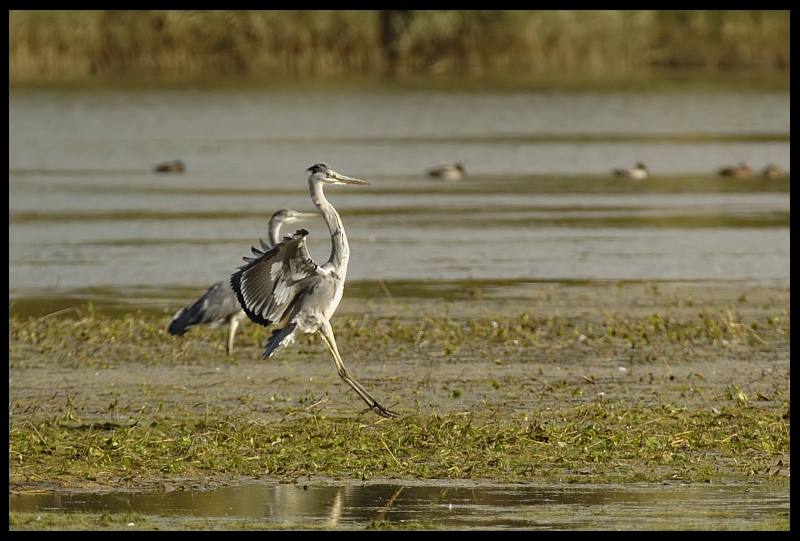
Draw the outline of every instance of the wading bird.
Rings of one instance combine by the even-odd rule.
[[[722,167],[718,169],[718,174],[722,176],[738,178],[747,178],[751,177],[752,173],[751,169],[745,162],[741,162],[735,166],[728,166]]]
[[[452,164],[437,166],[427,170],[427,174],[428,176],[448,181],[459,181],[466,177],[466,172],[464,166],[459,162]]]
[[[623,177],[635,179],[645,179],[649,177],[649,172],[647,168],[643,162],[637,162],[634,167],[628,168],[621,168],[613,169],[613,175],[619,177]]]
[[[310,257],[306,242],[308,231],[301,229],[270,250],[239,268],[231,277],[231,285],[247,316],[254,322],[266,326],[282,322],[283,327],[273,331],[262,358],[267,359],[280,348],[293,343],[296,338],[305,334],[319,333],[336,364],[338,375],[379,415],[389,418],[398,416],[377,402],[364,387],[349,375],[338,350],[330,321],[342,297],[350,253],[349,245],[340,215],[324,196],[323,189],[326,185],[368,185],[364,181],[342,175],[333,170],[325,163],[317,163],[309,168],[310,175],[308,181],[311,199],[322,215],[329,229],[332,245],[330,258],[323,265],[317,265]]]
[[[201,325],[208,325],[213,328],[227,323],[228,331],[226,349],[228,355],[232,355],[235,333],[240,323],[246,316],[240,305],[235,293],[231,287],[228,278],[218,282],[211,286],[204,295],[191,305],[180,309],[174,316],[167,331],[172,335],[180,336],[193,327]],[[281,209],[272,216],[268,225],[268,235],[272,245],[261,242],[262,250],[252,248],[254,258],[246,258],[246,260],[254,260],[280,242],[280,227],[318,215],[313,213],[302,213],[288,209]]]

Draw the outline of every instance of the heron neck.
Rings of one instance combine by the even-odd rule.
[[[281,219],[274,219],[269,221],[268,228],[268,234],[272,248],[281,242],[280,236],[281,224]]]
[[[323,183],[311,182],[309,184],[311,199],[314,204],[319,210],[328,227],[331,236],[332,246],[332,250],[328,262],[338,271],[343,279],[346,272],[346,267],[349,260],[349,245],[345,231],[340,216],[336,210],[328,201],[324,195],[323,190]]]

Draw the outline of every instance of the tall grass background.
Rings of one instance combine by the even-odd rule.
[[[247,79],[372,76],[391,78],[444,76],[469,77],[580,75],[625,75],[668,70],[688,70],[699,73],[744,72],[788,74],[790,67],[790,10],[585,10],[212,10],[9,10],[9,83],[99,79],[119,76],[158,79],[242,78]]]

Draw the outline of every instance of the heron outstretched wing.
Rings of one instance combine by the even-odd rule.
[[[238,269],[231,277],[231,285],[242,307],[250,318],[259,324],[266,325],[282,321],[302,298],[304,291],[312,291],[314,279],[321,275],[319,269],[309,255],[305,238],[308,233],[306,229],[299,229],[292,237],[287,237],[280,243]]]
[[[269,245],[262,239],[259,239],[261,249],[257,248],[254,246],[251,247],[251,251],[255,257],[244,256],[243,260],[248,263],[252,263],[257,259],[262,256],[271,249]],[[284,239],[290,238],[292,237],[284,237]]]

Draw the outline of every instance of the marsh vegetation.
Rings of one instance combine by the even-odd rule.
[[[50,487],[114,488],[202,486],[248,478],[274,478],[289,482],[314,477],[345,479],[487,479],[497,482],[621,483],[670,480],[789,483],[790,424],[789,308],[762,295],[740,296],[724,306],[696,291],[689,297],[666,297],[667,306],[642,315],[610,306],[590,314],[523,312],[511,317],[488,313],[466,317],[403,317],[351,312],[334,322],[341,350],[366,387],[379,391],[402,418],[388,421],[362,410],[357,397],[341,384],[320,343],[311,341],[267,363],[257,358],[268,331],[254,325],[244,326],[238,358],[228,358],[214,330],[199,331],[178,339],[166,335],[164,318],[140,313],[117,319],[79,309],[54,317],[10,319],[9,370],[9,478],[14,491]],[[566,294],[555,289],[542,304],[562,303]],[[634,295],[639,299],[659,298],[657,288]]]
[[[11,82],[87,81],[121,77],[166,80],[195,80],[224,77],[264,80],[304,77],[348,77],[384,75],[395,77],[444,77],[553,76],[566,77],[638,75],[655,70],[689,70],[695,73],[780,72],[788,74],[790,67],[790,13],[786,10],[208,10],[10,10],[9,15],[9,78]]]

